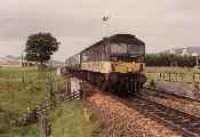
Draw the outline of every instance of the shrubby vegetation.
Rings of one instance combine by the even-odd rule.
[[[196,64],[196,58],[191,56],[182,56],[171,54],[167,54],[161,53],[163,54],[147,54],[145,57],[145,62],[147,66],[170,66],[187,67],[194,67]]]
[[[93,117],[97,114],[95,114],[92,112],[88,112],[88,116],[89,114],[90,116],[89,122],[84,116],[84,112],[85,104],[79,101],[74,101],[70,103],[64,103],[57,107],[54,111],[49,114],[48,119],[52,126],[52,136],[55,137],[90,137],[92,136],[94,131],[98,128],[98,119]]]

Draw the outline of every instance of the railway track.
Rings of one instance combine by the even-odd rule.
[[[126,105],[133,107],[144,114],[148,117],[151,117],[152,119],[162,123],[163,124],[168,127],[179,132],[183,137],[200,137],[200,118],[196,117],[186,113],[178,111],[178,110],[170,108],[165,106],[151,101],[140,97],[141,96],[137,96],[133,98],[131,98],[129,99],[129,103]]]

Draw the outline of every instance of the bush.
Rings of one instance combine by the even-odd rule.
[[[147,66],[171,66],[188,67],[194,67],[196,65],[196,61],[194,57],[190,56],[182,56],[171,54],[167,54],[161,53],[159,54],[147,54],[145,57],[145,62]]]

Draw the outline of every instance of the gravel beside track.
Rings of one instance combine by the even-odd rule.
[[[200,91],[196,88],[194,87],[194,83],[190,84],[183,82],[173,82],[165,81],[159,80],[161,81],[156,81],[156,88],[161,91],[165,91],[164,92],[173,94],[184,97],[189,98],[200,101]]]
[[[140,92],[140,96],[141,94],[143,98],[150,100],[153,102],[164,105],[164,106],[172,108],[180,111],[183,112],[187,113],[196,117],[200,118],[200,103],[199,101],[191,100],[189,97],[188,99],[185,97],[180,97],[176,95],[168,94],[164,92],[160,92],[156,90],[153,90],[145,88]]]
[[[170,128],[162,124],[158,121],[156,121],[145,115],[133,107],[127,106],[124,102],[128,103],[126,100],[111,96],[112,95],[105,95],[98,92],[99,93],[96,93],[92,96],[88,97],[87,100],[96,107],[101,114],[103,120],[105,124],[103,130],[103,131],[100,136],[101,137],[181,137],[181,133],[175,129]]]

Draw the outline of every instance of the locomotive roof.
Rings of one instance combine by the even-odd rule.
[[[145,43],[137,38],[136,39],[135,35],[129,34],[116,34],[114,35],[113,35],[109,37],[105,37],[103,40],[99,41],[87,48],[82,51],[83,52],[95,46],[101,45],[101,44],[105,42],[105,40],[106,40],[112,43],[123,43],[132,44],[141,45],[145,45]]]
[[[125,42],[126,43],[133,44],[144,45],[144,42],[135,37],[135,35],[127,34],[117,34],[115,35],[114,35],[110,37],[109,38],[110,41],[114,43],[121,43]]]
[[[104,40],[107,40],[112,43],[123,43],[132,44],[141,45],[145,45],[145,43],[137,38],[135,35],[129,34],[116,34],[114,35],[113,35],[109,37],[104,38],[104,39],[99,41],[85,49],[78,53],[68,58],[68,59],[72,57],[77,56],[81,53],[93,47],[100,45],[106,41]]]

